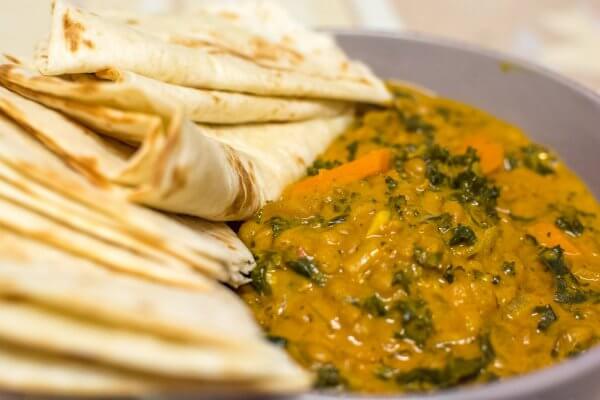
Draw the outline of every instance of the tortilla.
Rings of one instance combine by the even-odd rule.
[[[218,382],[174,379],[117,369],[55,354],[19,348],[12,344],[0,342],[0,368],[4,371],[0,375],[0,385],[3,389],[43,396],[54,395],[63,396],[142,396],[197,396],[201,393],[202,398],[220,399],[231,398],[227,395],[239,393],[249,394],[274,393],[288,394],[305,389],[305,384],[301,387],[296,383],[295,388],[288,382],[270,380]]]
[[[98,14],[118,23],[124,24],[164,41],[193,48],[221,49],[263,66],[277,69],[292,70],[332,77],[345,77],[360,78],[364,73],[357,62],[349,60],[337,45],[331,36],[307,29],[292,18],[284,9],[274,2],[256,1],[245,1],[232,4],[222,2],[206,4],[189,13],[173,15],[163,14],[144,14],[97,10]]]
[[[56,75],[68,73],[92,73],[111,68],[133,72],[154,79],[178,85],[197,88],[222,90],[270,96],[307,97],[381,103],[389,101],[391,97],[384,85],[364,65],[354,66],[348,61],[337,63],[339,57],[329,58],[328,52],[324,51],[320,61],[309,69],[294,65],[283,68],[268,67],[256,62],[255,57],[242,57],[243,51],[238,43],[233,52],[212,43],[191,47],[159,40],[153,36],[124,24],[72,7],[56,0],[53,7],[52,24],[49,41],[40,47],[36,59],[36,63],[41,72],[48,75]],[[300,54],[301,59],[311,60],[312,53]]]
[[[352,120],[352,109],[335,117],[280,124],[259,124],[227,126],[215,126],[195,125],[182,116],[181,109],[166,99],[156,98],[129,83],[97,83],[64,81],[59,85],[54,82],[50,87],[47,79],[27,70],[12,65],[0,68],[0,83],[35,101],[66,113],[97,130],[102,129],[104,133],[112,128],[105,114],[105,109],[114,109],[125,115],[130,112],[161,120],[153,131],[147,134],[137,151],[125,161],[118,159],[121,170],[101,168],[110,162],[94,162],[95,157],[104,157],[107,145],[101,144],[94,150],[96,140],[88,140],[84,150],[73,145],[74,141],[58,133],[81,131],[81,135],[91,135],[88,131],[62,116],[45,116],[54,112],[34,102],[25,100],[10,92],[2,91],[0,95],[10,106],[4,108],[11,117],[30,130],[45,143],[52,143],[54,151],[83,172],[120,185],[127,190],[129,200],[167,211],[201,217],[212,220],[237,220],[247,218],[268,201],[276,199],[286,185],[301,177],[306,168],[327,145],[347,128]],[[121,132],[117,129],[109,134],[118,138]],[[42,123],[49,120],[55,121],[53,125]],[[78,92],[80,100],[71,99]],[[51,95],[47,92],[51,86],[54,90]]]
[[[186,116],[195,122],[215,124],[234,124],[268,122],[280,122],[299,121],[316,118],[331,117],[339,114],[349,107],[347,103],[335,101],[269,97],[222,91],[191,88],[175,85],[144,77],[129,71],[105,70],[97,73],[99,77],[121,82],[129,82],[136,86],[141,87],[155,96],[165,96],[173,99],[181,105]]]
[[[238,297],[233,292],[214,282],[208,282],[203,290],[186,290],[113,272],[90,260],[69,254],[40,242],[12,232],[5,228],[0,228],[0,293],[17,296],[39,303],[65,310],[74,314],[134,329],[141,329],[181,340],[193,340],[224,344],[233,346],[261,335],[249,312]]]
[[[305,375],[300,369],[292,364],[284,352],[263,342],[258,338],[236,347],[217,346],[213,344],[184,342],[163,338],[159,336],[99,323],[90,318],[80,318],[59,312],[50,308],[8,299],[0,299],[0,338],[5,341],[48,352],[83,358],[105,364],[142,373],[179,379],[210,380],[214,382],[235,381],[246,382],[267,379],[276,379],[288,381],[291,388],[294,382]],[[39,335],[39,331],[44,331],[44,335]]]
[[[104,368],[98,368],[80,361],[69,360],[55,355],[42,354],[36,351],[18,349],[5,343],[0,343],[0,385],[4,390],[22,391],[32,394],[50,395],[97,396],[133,395],[158,391],[158,388],[154,382],[117,371]]]
[[[125,200],[125,194],[116,188],[94,185],[71,170],[59,159],[34,140],[16,124],[0,116],[0,181],[4,181],[0,195],[9,209],[18,210],[18,215],[8,214],[1,218],[1,223],[34,235],[40,240],[51,241],[66,250],[79,254],[84,254],[104,263],[108,267],[189,286],[193,281],[202,286],[202,280],[194,271],[230,283],[235,286],[248,281],[244,275],[254,266],[253,257],[226,225],[203,222],[196,222],[196,231],[161,215],[130,204]],[[170,266],[176,266],[177,271],[171,271],[180,278],[165,276]],[[97,251],[108,246],[111,251]],[[49,236],[43,232],[53,232]],[[26,217],[30,223],[24,223]]]

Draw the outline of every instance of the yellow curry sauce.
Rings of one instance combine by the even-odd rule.
[[[298,362],[317,374],[316,386],[366,392],[399,392],[445,388],[468,382],[484,382],[541,368],[585,351],[600,338],[600,275],[599,206],[582,182],[546,149],[530,142],[520,130],[472,107],[396,86],[394,107],[362,109],[353,128],[339,138],[308,170],[309,177],[288,189],[280,200],[267,204],[256,216],[241,227],[240,236],[256,256],[258,265],[252,274],[253,283],[242,288],[240,292],[271,339],[285,347]],[[381,162],[371,171],[373,160]]]

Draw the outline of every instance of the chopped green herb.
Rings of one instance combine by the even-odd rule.
[[[449,160],[450,165],[459,166],[464,166],[470,168],[472,165],[480,160],[475,149],[469,146],[464,153],[465,154],[452,156]]]
[[[402,174],[404,172],[404,168],[405,158],[403,158],[397,155],[397,156],[394,157],[393,166],[394,164],[394,169],[400,174]]]
[[[439,252],[433,252],[427,251],[422,248],[416,245],[413,252],[413,258],[417,264],[427,268],[437,268],[441,262],[443,254]]]
[[[441,172],[438,167],[435,163],[429,163],[426,168],[426,176],[432,186],[436,187],[443,184],[448,180],[448,176]]]
[[[565,261],[564,256],[564,252],[560,246],[556,246],[552,248],[545,248],[541,251],[539,256],[541,261],[554,275],[559,276],[565,275],[571,273]]]
[[[571,273],[556,278],[556,287],[555,300],[557,303],[568,304],[577,304],[582,303],[588,300],[590,296],[594,294],[593,292],[588,292],[581,289],[579,282],[575,276]]]
[[[402,215],[404,209],[407,203],[406,197],[403,195],[400,195],[396,196],[390,196],[388,200],[388,206],[399,215]]]
[[[504,275],[505,274],[509,276],[514,276],[518,273],[517,272],[515,268],[515,262],[513,261],[504,261],[504,263],[502,263],[502,271],[504,271]]]
[[[504,169],[507,171],[511,171],[518,167],[519,163],[518,159],[517,158],[514,154],[507,154],[503,162]]]
[[[348,161],[352,161],[355,160],[358,147],[359,143],[356,141],[352,141],[354,142],[349,143],[346,147],[348,154],[347,159]]]
[[[453,220],[452,216],[448,213],[443,213],[436,216],[427,217],[426,221],[435,223],[440,233],[446,233],[451,229],[453,224]]]
[[[493,285],[497,285],[500,284],[501,280],[501,277],[497,275],[493,275],[492,280],[493,281],[491,281]]]
[[[532,315],[540,317],[539,321],[537,325],[537,329],[539,332],[543,332],[547,330],[553,323],[557,321],[558,318],[551,306],[552,305],[546,304],[548,305],[539,306],[535,307],[532,311]]]
[[[417,346],[422,347],[426,344],[427,339],[433,334],[434,330],[431,312],[424,301],[420,299],[408,299],[408,300],[397,302],[397,309],[401,314],[402,322],[402,326],[401,330],[397,332],[395,336],[399,338],[412,340]]]
[[[458,226],[452,229],[452,236],[449,241],[449,245],[452,246],[465,245],[469,246],[474,245],[477,239],[475,234],[471,228],[465,225],[459,224]]]
[[[415,114],[408,117],[404,120],[405,127],[408,133],[422,133],[428,135],[430,135],[435,132],[436,129],[435,126],[423,120],[421,116]]]
[[[584,227],[583,225],[577,216],[575,212],[571,214],[559,216],[555,221],[555,225],[560,229],[572,236],[577,237],[582,235],[584,231]]]
[[[452,180],[451,184],[452,188],[456,190],[455,195],[458,201],[465,205],[470,213],[471,217],[476,224],[482,226],[486,225],[485,218],[494,222],[498,219],[496,208],[498,198],[500,194],[499,188],[493,185],[484,177],[478,175],[470,169],[460,173]],[[476,210],[481,211],[476,214]]]
[[[313,164],[307,168],[307,175],[309,176],[313,176],[318,174],[321,169],[331,169],[340,165],[342,164],[338,161],[337,160],[329,161],[325,161],[320,159],[316,159]]]
[[[392,279],[392,285],[395,286],[399,286],[408,294],[410,294],[410,285],[412,282],[411,278],[405,271],[401,270],[395,272]]]
[[[422,158],[427,162],[439,161],[443,163],[447,162],[450,158],[450,152],[445,148],[437,144],[433,144],[428,146]]]
[[[301,257],[296,260],[286,262],[286,266],[298,274],[307,278],[313,281],[322,287],[326,282],[326,276],[322,273],[313,259],[308,257]]]
[[[276,216],[269,219],[267,223],[271,226],[273,238],[279,237],[282,232],[290,228],[294,225],[291,221],[278,216]]]
[[[442,277],[448,284],[452,284],[454,282],[455,278],[454,271],[454,267],[452,266],[448,266],[444,271],[442,275]]]
[[[276,253],[271,253],[269,252],[256,257],[256,266],[250,274],[252,288],[253,287],[256,292],[262,295],[270,295],[272,291],[271,288],[268,277],[269,270],[281,262],[281,257]]]
[[[286,348],[288,344],[288,340],[284,337],[275,335],[270,335],[270,334],[266,336],[266,340],[275,345],[282,348]]]
[[[395,179],[390,176],[386,176],[385,179],[386,184],[389,191],[391,192],[397,187],[398,183]]]
[[[397,370],[391,367],[384,365],[382,365],[377,368],[375,372],[375,376],[379,379],[386,381],[393,379],[396,375],[397,374]]]
[[[449,121],[452,114],[452,111],[449,109],[445,107],[436,107],[435,110],[435,112],[439,115],[447,122]]]
[[[331,219],[327,222],[327,226],[330,227],[340,224],[346,221],[348,216],[343,214],[335,217]]]
[[[362,308],[368,313],[373,316],[378,317],[384,317],[387,313],[387,308],[385,303],[381,297],[377,293],[365,299],[362,303]]]
[[[347,383],[341,374],[338,368],[332,364],[328,363],[322,365],[318,367],[316,371],[317,377],[314,386],[315,388],[320,389],[343,388]]]
[[[521,148],[521,154],[523,158],[523,162],[525,166],[540,175],[548,175],[554,173],[554,164],[556,163],[556,159],[548,150],[541,146],[536,144],[532,144]]]
[[[587,301],[590,293],[581,289],[579,282],[569,269],[564,258],[564,252],[560,246],[556,246],[552,248],[543,248],[540,253],[539,258],[542,263],[548,270],[554,274],[556,289],[554,299],[557,303],[568,304],[577,304]]]
[[[442,388],[446,388],[453,387],[459,384],[474,380],[482,374],[487,366],[492,362],[495,357],[495,352],[487,336],[480,338],[480,347],[481,355],[475,358],[467,359],[460,357],[451,358],[444,367],[439,369],[431,368],[418,368],[402,373],[396,374],[396,381],[410,390],[425,390],[437,387]]]

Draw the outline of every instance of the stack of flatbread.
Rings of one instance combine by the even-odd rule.
[[[132,16],[109,12],[91,13],[58,1],[53,4],[51,33],[30,63],[8,56],[0,68],[0,388],[20,392],[86,395],[121,395],[168,392],[294,392],[310,387],[311,376],[293,363],[282,349],[268,343],[242,301],[224,283],[233,287],[246,283],[255,261],[225,221],[247,219],[267,201],[278,198],[285,186],[301,176],[317,155],[352,123],[354,102],[384,103],[390,99],[385,87],[363,64],[349,60],[328,36],[305,30],[272,4],[260,3],[208,7],[191,16]]]

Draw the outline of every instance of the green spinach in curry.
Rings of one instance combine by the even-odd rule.
[[[548,149],[530,142],[520,130],[469,106],[431,96],[409,88],[392,86],[396,98],[391,108],[365,108],[353,128],[338,139],[307,171],[308,177],[287,189],[281,199],[268,205],[242,227],[239,234],[254,253],[259,264],[252,274],[252,283],[240,291],[269,335],[277,339],[299,363],[316,372],[316,386],[368,392],[416,391],[450,387],[467,382],[483,382],[538,369],[579,353],[596,343],[600,335],[600,275],[598,205],[584,185]]]

